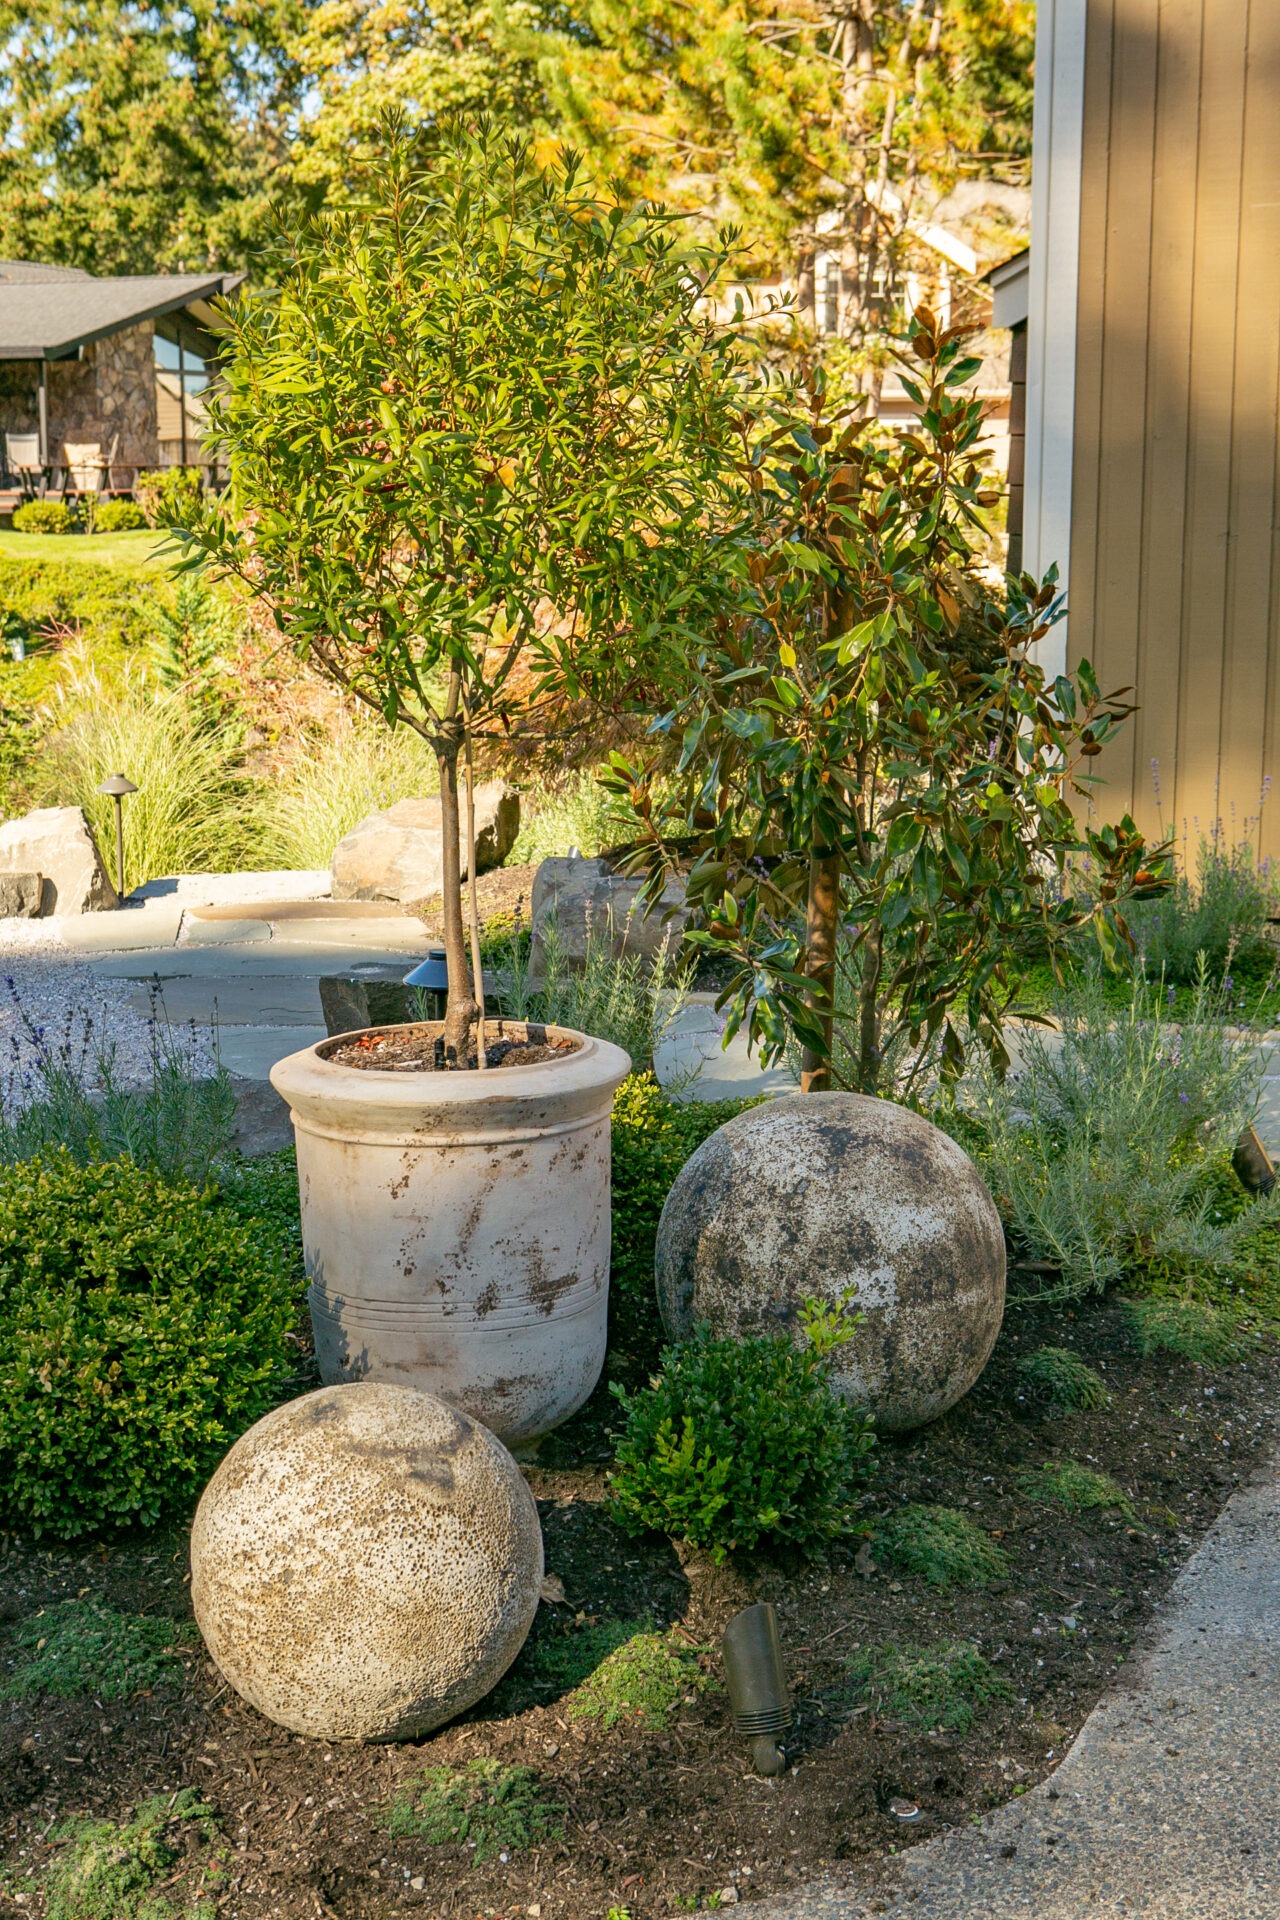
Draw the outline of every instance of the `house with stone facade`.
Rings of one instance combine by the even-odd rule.
[[[217,366],[219,320],[213,303],[240,283],[241,274],[103,277],[42,263],[0,261],[0,461],[5,468],[0,484],[38,490],[61,485],[67,470],[82,472],[94,464],[86,449],[98,448],[105,487],[126,492],[138,471],[168,464],[208,464],[202,443],[203,393]]]

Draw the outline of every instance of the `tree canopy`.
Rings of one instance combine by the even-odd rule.
[[[291,49],[299,71],[306,76],[307,96],[290,166],[297,183],[332,189],[349,179],[358,152],[376,137],[383,115],[395,111],[410,125],[421,127],[447,116],[481,114],[517,129],[528,129],[541,118],[541,85],[533,58],[513,45],[514,36],[536,40],[554,18],[542,0],[514,0],[501,22],[484,0],[328,0],[309,11]]]
[[[818,228],[840,250],[854,307],[864,312],[918,205],[962,177],[1021,177],[1030,143],[1034,0],[181,0],[0,0],[1,253],[116,273],[245,265],[266,231],[273,197],[310,205],[350,182],[354,157],[389,108],[417,127],[480,110],[540,143],[581,148],[589,169],[628,200],[649,196],[704,217],[709,232],[726,219],[740,223],[759,261],[803,258]]]
[[[1034,5],[1028,0],[696,0],[582,0],[573,26],[544,35],[538,58],[552,120],[628,198],[647,194],[717,222],[736,220],[766,258],[811,250],[820,221],[827,244],[839,248],[858,310],[869,311],[874,284],[900,245],[924,186],[941,192],[965,175],[1007,177],[1023,169],[1030,151]]]
[[[271,195],[286,164],[290,115],[302,79],[291,50],[305,12],[305,0],[185,0],[183,5],[147,5],[141,0],[0,0],[0,131],[4,184],[0,199],[0,256],[38,259],[106,274],[187,271],[241,264],[263,228]]]

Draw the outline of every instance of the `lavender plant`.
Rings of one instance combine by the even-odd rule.
[[[1229,1269],[1244,1238],[1257,1230],[1262,1211],[1280,1219],[1280,1201],[1268,1201],[1231,1216],[1219,1206],[1218,1173],[1240,1130],[1256,1113],[1263,1068],[1256,1044],[1225,1021],[1223,990],[1212,983],[1202,957],[1189,1001],[1174,1020],[1167,988],[1140,975],[1132,982],[1128,1006],[1118,1010],[1096,978],[1061,992],[1054,1010],[1058,1031],[1022,1030],[1018,1069],[1001,1082],[991,1070],[974,1078],[958,1102],[958,1132],[975,1151],[1024,1258],[1058,1267],[1062,1279],[1046,1293],[1064,1300],[1109,1287],[1128,1274],[1154,1268],[1184,1272]]]
[[[204,1049],[194,1023],[177,1028],[167,1020],[159,991],[152,994],[147,1065],[140,1083],[123,1072],[116,1043],[103,1033],[90,1008],[70,1011],[58,1031],[51,1031],[27,1008],[15,977],[7,975],[2,983],[12,1011],[7,1063],[0,1075],[0,1165],[28,1161],[51,1149],[65,1149],[79,1165],[126,1157],[168,1179],[203,1183],[229,1154],[237,1111],[229,1074],[217,1061],[211,1074],[204,1070]]]
[[[1126,919],[1149,973],[1161,973],[1169,984],[1192,987],[1201,953],[1212,975],[1251,982],[1275,967],[1279,950],[1268,923],[1280,907],[1280,875],[1273,872],[1269,861],[1258,859],[1250,838],[1232,840],[1222,820],[1217,820],[1211,833],[1200,838],[1192,873],[1184,856],[1172,888],[1158,897],[1133,901],[1126,909]]]

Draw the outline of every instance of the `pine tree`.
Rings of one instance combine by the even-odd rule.
[[[360,152],[376,139],[386,112],[397,112],[407,127],[426,127],[452,115],[482,113],[491,119],[526,130],[541,113],[541,88],[534,58],[512,42],[534,40],[550,23],[541,0],[513,0],[501,23],[484,0],[331,0],[309,12],[290,49],[298,70],[306,76],[306,107],[292,161],[293,177],[305,186],[330,190],[349,179]]]
[[[298,77],[287,51],[308,0],[186,0],[182,7],[144,4],[144,0],[0,0],[0,41],[7,55],[0,77],[0,148],[4,153],[4,191],[0,195],[0,255],[74,265],[99,274],[191,271],[244,264],[261,230],[276,170],[284,158],[287,119]]]

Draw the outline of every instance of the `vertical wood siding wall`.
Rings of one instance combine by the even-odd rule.
[[[1119,744],[1093,765],[1108,779],[1094,803],[1104,817],[1130,807],[1143,827],[1197,840],[1217,819],[1259,842],[1255,817],[1265,780],[1277,781],[1259,833],[1263,853],[1280,856],[1280,542],[1277,538],[1280,423],[1280,0],[1088,0],[1070,581],[1069,657],[1091,659],[1106,689],[1132,685],[1141,708]]]

